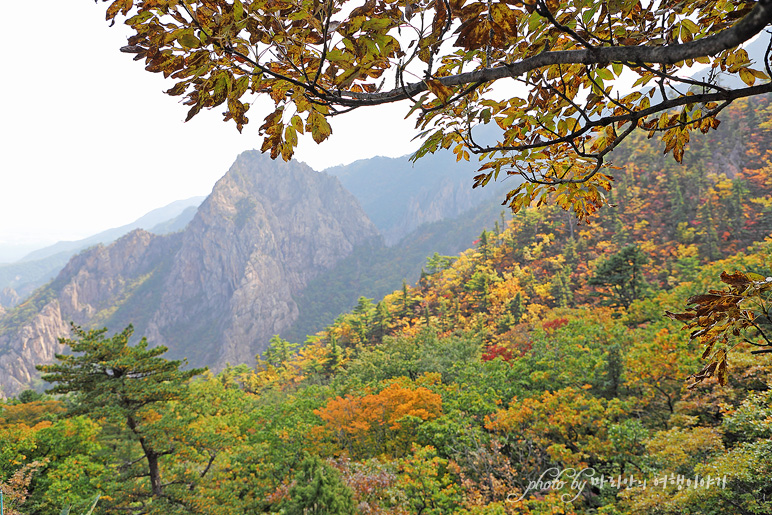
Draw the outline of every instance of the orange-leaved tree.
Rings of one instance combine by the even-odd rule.
[[[354,456],[386,454],[397,457],[409,451],[411,443],[414,439],[417,425],[424,421],[434,419],[442,414],[442,399],[438,394],[423,386],[416,386],[405,380],[393,383],[378,393],[369,393],[360,397],[349,395],[330,400],[325,407],[314,411],[325,422],[327,431]]]

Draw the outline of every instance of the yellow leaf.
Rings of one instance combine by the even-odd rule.
[[[434,94],[443,104],[447,102],[448,98],[453,94],[453,89],[444,85],[438,80],[431,79],[426,81],[425,81],[430,92]]]
[[[755,84],[756,78],[754,74],[747,68],[743,67],[738,70],[740,77],[748,86],[752,86]]]

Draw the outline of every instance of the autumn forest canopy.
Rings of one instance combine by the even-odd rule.
[[[73,325],[66,352],[38,367],[45,385],[0,403],[0,486],[8,514],[90,513],[181,514],[597,514],[772,514],[772,95],[770,49],[755,63],[741,45],[766,31],[772,20],[772,1],[597,1],[332,0],[110,0],[106,18],[124,21],[135,31],[124,50],[173,81],[168,94],[182,96],[192,118],[202,109],[219,107],[241,130],[255,97],[268,95],[275,106],[262,122],[263,151],[289,161],[303,132],[322,144],[341,112],[397,101],[415,115],[423,143],[414,158],[436,151],[453,151],[459,160],[481,158],[475,187],[515,175],[500,217],[459,255],[429,255],[419,280],[380,298],[360,297],[355,306],[301,343],[274,336],[256,362],[212,371],[165,358],[166,349],[134,333],[134,327],[90,328]],[[688,75],[684,66],[708,65],[704,75]]]

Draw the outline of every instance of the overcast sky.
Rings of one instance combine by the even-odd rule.
[[[5,2],[0,20],[0,48],[3,70],[0,86],[2,133],[0,152],[0,245],[50,242],[80,238],[130,222],[147,212],[176,200],[209,193],[213,185],[227,170],[239,152],[261,146],[257,130],[267,112],[250,110],[250,123],[240,136],[233,123],[222,123],[221,108],[200,114],[189,123],[183,123],[188,108],[163,92],[174,84],[144,70],[144,64],[119,51],[129,33],[123,25],[110,28],[104,20],[106,4],[89,0],[39,0],[35,2]],[[295,157],[318,169],[377,155],[398,157],[415,149],[413,124],[401,119],[410,107],[405,104],[357,112],[333,121],[333,138],[319,146],[309,139],[302,141]]]

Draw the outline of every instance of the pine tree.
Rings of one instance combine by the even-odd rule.
[[[551,294],[553,297],[557,307],[568,307],[571,303],[573,299],[573,295],[570,286],[570,278],[564,269],[559,269],[553,276],[551,283]]]
[[[375,310],[375,319],[373,332],[373,336],[376,341],[381,341],[388,329],[388,325],[391,319],[389,311],[384,301],[382,300],[377,303]]]
[[[109,421],[125,425],[140,444],[148,469],[146,475],[150,478],[151,496],[158,498],[163,496],[159,458],[175,452],[167,439],[161,440],[152,436],[152,423],[146,415],[151,409],[158,409],[168,402],[183,399],[187,391],[186,382],[207,369],[178,370],[187,362],[177,360],[171,361],[158,357],[167,351],[166,347],[160,346],[148,349],[147,339],[143,337],[136,345],[130,347],[129,342],[134,329],[130,324],[124,331],[109,338],[104,338],[107,328],[87,331],[73,324],[72,329],[77,339],[60,338],[58,342],[71,348],[72,354],[55,354],[59,363],[36,367],[44,373],[43,380],[57,384],[47,392],[55,394],[75,394],[69,415],[87,414],[95,418],[105,417]]]
[[[646,285],[643,274],[643,267],[648,261],[648,257],[637,245],[630,245],[605,259],[600,260],[593,276],[587,283],[591,285],[608,287],[611,291],[615,304],[628,308],[633,301],[642,297]]]
[[[405,317],[409,313],[410,301],[407,283],[403,278],[402,289],[402,303],[401,316]]]
[[[311,456],[302,461],[301,468],[295,478],[295,484],[289,489],[289,498],[282,512],[288,515],[352,515],[356,512],[351,489],[343,482],[338,471],[317,456]]]
[[[481,234],[479,238],[479,243],[478,247],[484,259],[488,259],[490,255],[489,232],[484,229]]]
[[[299,345],[283,339],[278,335],[274,335],[269,342],[269,346],[264,353],[264,360],[275,367],[278,367],[289,360],[295,352]]]

